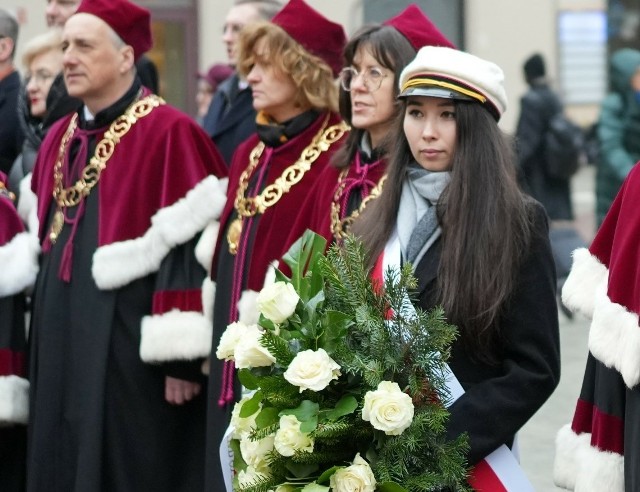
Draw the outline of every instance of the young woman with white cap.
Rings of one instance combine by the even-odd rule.
[[[392,136],[394,147],[389,161],[387,181],[381,194],[354,223],[352,231],[364,241],[375,278],[389,266],[410,261],[419,283],[414,298],[419,307],[426,310],[441,305],[449,322],[458,326],[459,336],[451,348],[450,369],[462,388],[451,405],[447,431],[449,439],[467,432],[469,442],[468,464],[476,466],[497,449],[511,447],[516,433],[551,395],[559,380],[559,344],[554,265],[548,239],[548,222],[542,206],[521,194],[516,181],[513,145],[497,124],[507,105],[502,70],[496,65],[467,53],[443,47],[424,47],[402,73],[399,85],[403,114]],[[506,490],[530,490],[516,485]]]

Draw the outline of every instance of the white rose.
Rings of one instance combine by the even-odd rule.
[[[246,328],[241,339],[238,342],[235,348],[234,353],[235,364],[238,369],[269,366],[273,364],[276,360],[266,348],[262,346],[260,342],[263,332],[255,325],[251,325]]]
[[[255,420],[262,408],[262,404],[260,404],[258,410],[251,416],[244,418],[240,417],[240,412],[243,404],[251,398],[251,395],[244,397],[238,402],[235,405],[232,412],[230,424],[233,428],[232,438],[236,439],[240,439],[249,434],[256,425]]]
[[[300,298],[296,292],[292,284],[280,280],[275,283],[265,286],[258,295],[257,300],[258,310],[268,319],[277,324],[282,323],[293,314]]]
[[[414,413],[414,406],[411,397],[402,391],[396,382],[382,381],[378,386],[377,391],[370,391],[365,394],[362,416],[363,420],[370,421],[372,426],[376,429],[384,431],[388,435],[400,435],[405,429],[409,427],[412,421]]]
[[[280,418],[279,424],[279,428],[275,435],[274,446],[278,453],[285,457],[293,456],[296,451],[312,452],[314,447],[314,440],[310,438],[308,433],[304,433],[300,431],[300,423],[294,415],[285,415]]]
[[[298,353],[292,361],[283,375],[288,382],[300,388],[300,392],[306,389],[310,389],[316,392],[323,390],[332,380],[337,379],[340,375],[340,366],[329,356],[325,350],[321,348],[316,351],[310,350],[306,350]]]
[[[235,322],[228,325],[221,337],[219,344],[216,351],[216,357],[221,360],[233,360],[234,349],[248,328],[245,324],[239,322]]]
[[[375,492],[376,480],[370,467],[366,461],[358,453],[355,458],[352,465],[348,467],[340,469],[333,474],[330,479],[330,484],[332,492]]]
[[[274,434],[257,441],[249,439],[247,436],[240,440],[240,449],[242,457],[246,464],[251,466],[257,470],[261,470],[267,468],[266,458],[267,454],[273,450],[274,446]]]

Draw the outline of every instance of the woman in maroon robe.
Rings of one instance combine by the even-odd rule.
[[[248,323],[257,319],[254,300],[264,283],[266,273],[271,262],[277,261],[288,248],[287,240],[289,229],[299,211],[302,202],[315,184],[317,177],[339,145],[348,128],[337,113],[337,90],[334,79],[341,66],[340,56],[345,40],[343,28],[325,18],[300,0],[291,0],[272,21],[250,25],[242,32],[238,68],[252,89],[254,107],[258,113],[257,120],[258,131],[236,150],[231,164],[227,202],[220,219],[220,231],[213,261],[211,278],[216,285],[213,312],[213,339],[210,363],[207,447],[207,490],[221,490],[224,485],[219,453],[220,445],[235,400],[239,399],[239,389],[233,364],[216,360],[215,352],[221,335],[229,323],[241,320]]]
[[[417,50],[424,46],[454,46],[416,5],[411,5],[399,14],[381,24],[367,25],[352,36],[344,51],[345,68],[341,70],[340,112],[352,129],[343,146],[334,156],[331,163],[322,173],[290,233],[290,242],[295,241],[308,227],[330,241],[342,239],[350,224],[381,191],[386,173],[386,155],[392,144],[388,139],[393,122],[398,116],[399,106],[396,101],[398,93],[398,79],[403,68],[415,57]],[[283,270],[287,271],[286,265],[282,265]]]

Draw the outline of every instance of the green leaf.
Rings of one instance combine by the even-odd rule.
[[[262,429],[267,427],[277,422],[278,420],[278,409],[274,407],[265,407],[261,411],[256,418],[256,425],[258,429]]]
[[[327,419],[334,421],[343,416],[353,413],[358,407],[358,402],[356,398],[350,395],[345,395],[338,401],[334,409],[327,413]]]
[[[319,411],[319,404],[308,400],[303,400],[297,408],[293,409],[288,409],[282,410],[279,414],[279,416],[288,415],[294,415],[298,421],[302,422],[306,422],[310,421],[315,418],[317,423],[317,419]]]
[[[319,341],[319,346],[325,349],[326,352],[331,355],[337,346],[343,343],[343,339],[347,336],[349,329],[354,323],[351,317],[343,312],[331,310],[326,310],[321,322],[323,331]]]
[[[318,423],[318,418],[319,417],[315,416],[310,419],[304,422],[301,422],[300,429],[301,432],[306,433],[310,433],[314,431],[317,427]]]
[[[380,492],[408,492],[408,490],[393,482],[385,482],[377,485],[377,490]]]
[[[258,389],[259,385],[258,379],[253,375],[249,369],[243,368],[238,371],[238,377],[242,385],[249,390],[254,390]]]
[[[243,404],[240,410],[239,416],[242,418],[247,418],[256,413],[262,400],[262,391],[257,391],[252,397]]]
[[[240,449],[240,441],[236,439],[231,439],[229,445],[231,450],[233,454],[233,466],[235,470],[240,471],[246,470],[247,465],[242,457]]]
[[[290,248],[288,252],[284,255],[282,259],[290,268],[292,272],[291,283],[302,298],[302,282],[308,267],[312,262],[313,258],[323,254],[326,248],[326,240],[321,236],[307,229],[303,234]]]
[[[324,471],[319,477],[316,481],[320,484],[328,484],[331,476],[336,472],[345,467],[339,466],[334,466]]]

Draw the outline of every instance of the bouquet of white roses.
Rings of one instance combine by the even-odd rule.
[[[370,281],[361,244],[349,237],[341,247],[333,246],[325,256],[325,239],[308,231],[283,258],[292,271],[290,280],[278,271],[276,283],[267,286],[258,294],[259,323],[250,327],[234,322],[224,332],[217,350],[217,358],[235,361],[239,378],[249,394],[236,404],[232,416],[231,448],[234,456],[234,489],[246,492],[341,492],[467,490],[465,461],[466,437],[448,442],[444,439],[447,393],[443,375],[449,346],[455,336],[455,328],[444,322],[441,309],[427,314],[418,309],[407,315],[408,293],[416,286],[409,267],[389,275],[383,287]]]

